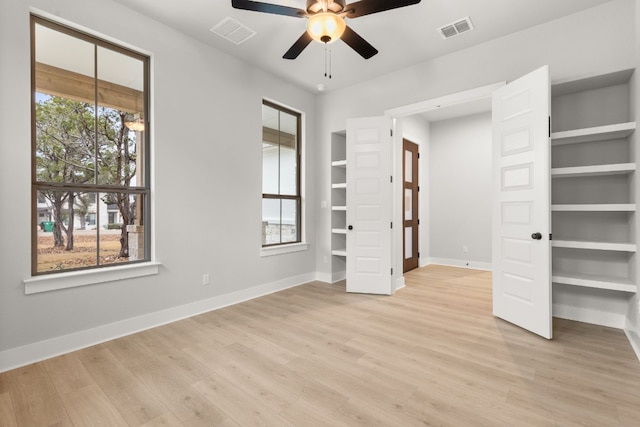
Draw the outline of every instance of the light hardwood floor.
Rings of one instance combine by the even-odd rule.
[[[346,294],[343,284],[312,283],[85,349],[0,375],[0,426],[200,426],[346,426],[359,425],[403,426],[426,425],[463,426],[640,426],[640,365],[622,331],[558,319],[554,320],[554,341],[547,341],[491,316],[491,273],[464,269],[431,266],[408,273],[407,286],[392,297]]]

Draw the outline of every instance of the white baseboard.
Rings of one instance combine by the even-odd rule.
[[[405,287],[406,285],[404,276],[401,276],[395,280],[395,291],[397,291]]]
[[[0,352],[0,373],[104,342],[162,325],[204,313],[307,283],[315,280],[317,276],[314,272],[269,283],[187,304],[89,329],[7,350]]]
[[[326,283],[332,283],[332,274],[330,273],[326,273],[318,272],[317,271],[315,280],[318,281]]]
[[[622,314],[601,311],[579,307],[557,304],[553,304],[553,316],[564,319],[577,321],[592,324],[620,329],[625,329],[626,316]]]
[[[440,265],[466,268],[479,270],[492,271],[492,264],[489,262],[469,261],[454,259],[439,258],[433,257],[429,257],[425,265],[435,264]]]
[[[339,281],[347,279],[346,278],[346,271],[340,271],[342,272],[337,272],[332,274],[331,282],[329,283],[335,283]]]
[[[319,281],[332,284],[346,279],[346,271],[340,271],[342,272],[326,273],[317,273],[316,276],[316,280]]]
[[[640,361],[640,336],[638,332],[634,331],[634,325],[630,321],[628,317],[626,319],[626,323],[624,331],[639,361]]]

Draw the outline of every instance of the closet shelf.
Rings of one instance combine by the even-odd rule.
[[[346,211],[347,209],[347,207],[345,206],[332,206],[332,210],[335,211]]]
[[[566,211],[599,212],[632,212],[636,211],[636,204],[553,204],[550,209],[555,212]]]
[[[577,177],[590,176],[607,175],[628,174],[634,172],[636,169],[636,163],[622,163],[618,164],[612,164],[583,166],[573,167],[551,168],[551,176],[555,178],[570,177]]]
[[[345,168],[346,166],[346,160],[336,160],[338,161],[334,161],[330,164],[335,167],[341,167]]]
[[[559,132],[553,132],[551,135],[552,145],[558,145],[587,142],[611,140],[625,138],[631,134],[636,128],[636,121],[632,122],[622,123],[617,124],[600,126]]]
[[[337,256],[345,257],[347,256],[347,252],[345,247],[344,249],[335,249],[331,251],[332,255]]]
[[[554,272],[552,275],[552,282],[562,284],[610,290],[634,293],[637,291],[637,286],[628,279],[583,274]]]
[[[628,243],[599,242],[573,240],[551,240],[552,247],[581,249],[600,250],[611,251],[632,252],[636,252],[636,244]]]
[[[334,183],[336,184],[332,184],[332,188],[335,189],[346,189],[347,185],[346,183]]]
[[[338,228],[333,228],[332,231],[332,233],[337,234],[346,234],[347,232],[347,230],[346,229]]]

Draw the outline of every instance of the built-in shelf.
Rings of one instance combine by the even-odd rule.
[[[347,210],[346,206],[332,206],[332,210],[335,211],[345,211]]]
[[[347,230],[346,229],[338,228],[333,228],[332,231],[332,233],[337,234],[346,234],[347,232]]]
[[[552,275],[552,282],[562,284],[611,290],[634,293],[637,291],[637,286],[628,279],[581,274],[570,273],[570,274],[555,272]]]
[[[344,249],[336,249],[332,250],[332,255],[346,257],[347,255],[347,253],[346,248]]]
[[[577,177],[590,176],[607,175],[628,174],[634,172],[636,169],[636,163],[622,163],[618,164],[612,164],[583,166],[573,167],[551,168],[551,176],[555,178],[570,177]]]
[[[556,212],[565,211],[597,212],[632,212],[636,211],[636,204],[555,204],[551,206],[551,210]]]
[[[552,145],[558,145],[587,142],[611,140],[625,138],[631,134],[636,128],[636,122],[628,122],[617,124],[593,127],[559,132],[553,132],[551,135]]]
[[[336,184],[332,184],[332,188],[335,189],[346,189],[347,186],[346,183],[334,183]]]
[[[346,160],[337,160],[332,162],[332,166],[337,167],[346,167]]]
[[[636,252],[636,244],[628,243],[599,242],[571,240],[552,240],[552,247],[582,249],[629,252]]]

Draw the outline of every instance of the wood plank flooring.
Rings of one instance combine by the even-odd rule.
[[[554,341],[547,341],[491,316],[491,274],[467,269],[432,266],[410,272],[406,277],[407,286],[392,297],[346,294],[344,284],[312,283],[109,342],[15,370],[0,374],[0,426],[334,426],[640,426],[640,365],[622,331],[563,320],[554,319]]]

